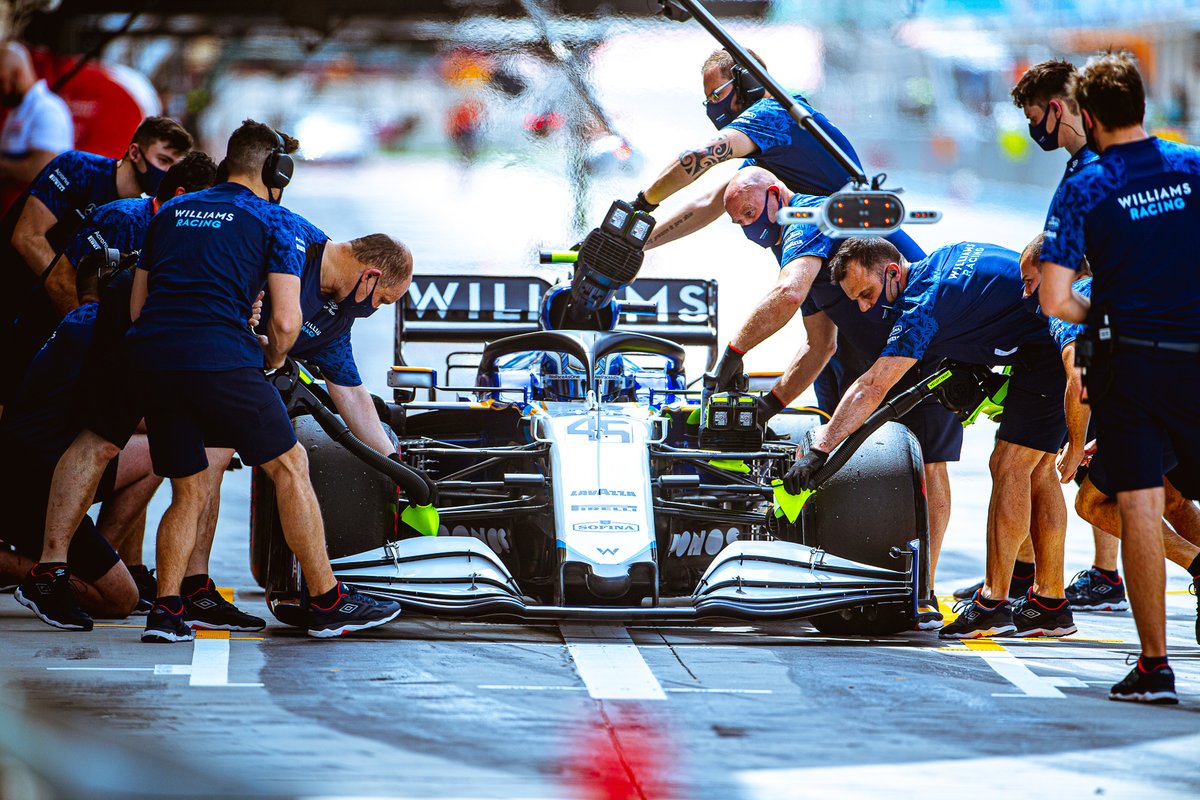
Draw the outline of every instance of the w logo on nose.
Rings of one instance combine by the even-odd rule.
[[[597,552],[604,555],[615,555],[619,550],[619,548],[596,548]]]

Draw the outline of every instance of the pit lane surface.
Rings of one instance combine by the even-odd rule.
[[[592,797],[602,785],[630,790],[613,796],[728,798],[907,795],[1193,797],[1200,793],[1200,652],[1192,634],[1195,607],[1180,570],[1169,566],[1169,632],[1182,706],[1151,708],[1109,702],[1106,689],[1126,672],[1125,655],[1138,650],[1130,614],[1077,614],[1078,636],[1062,641],[947,643],[922,632],[871,640],[824,637],[802,623],[759,625],[736,622],[692,626],[501,625],[408,618],[374,635],[319,643],[273,622],[264,634],[211,635],[190,644],[155,647],[138,643],[138,622],[101,626],[90,634],[64,633],[44,626],[6,595],[0,597],[0,735],[8,749],[23,746],[65,780],[90,780],[89,796],[486,797]],[[289,193],[289,203],[340,238],[378,229],[395,231],[413,246],[420,271],[505,270],[530,261],[529,231],[495,221],[454,222],[426,211],[506,191],[529,196],[546,176],[486,166],[461,179],[445,164],[408,161],[364,170],[312,170]],[[647,275],[704,274],[722,279],[723,333],[775,278],[769,254],[753,252],[736,231],[722,225],[647,260]],[[953,466],[954,510],[938,582],[943,593],[981,574],[992,427],[982,422],[969,431],[963,463]],[[246,610],[267,615],[246,567],[248,477],[245,471],[227,475],[212,572]],[[943,227],[919,232],[925,246],[974,237],[1018,247],[1040,227],[1038,215],[957,209]],[[355,346],[367,384],[382,392],[384,369],[390,363],[391,317],[384,311],[356,327]],[[750,368],[782,363],[799,339],[790,328],[748,359]],[[1068,534],[1068,571],[1089,563],[1091,534],[1074,518]],[[380,186],[421,184],[433,194],[357,193],[367,181]],[[537,220],[548,232],[563,228],[555,210]],[[150,509],[151,529],[168,500],[163,491]],[[545,209],[562,209],[566,194],[543,199]]]

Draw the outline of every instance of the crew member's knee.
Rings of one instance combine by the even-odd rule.
[[[129,616],[134,610],[139,600],[139,591],[124,562],[118,562],[103,576],[90,586],[88,610],[92,615],[102,618],[123,619]]]
[[[1002,440],[997,440],[989,464],[993,479],[997,482],[1010,482],[1029,479],[1032,474],[1043,463],[1043,452]]]
[[[1099,527],[1100,511],[1104,504],[1113,502],[1113,500],[1104,495],[1091,483],[1090,479],[1085,479],[1081,485],[1075,499],[1075,510],[1079,517],[1090,524]]]
[[[106,439],[88,430],[84,430],[72,445],[72,449],[96,465],[104,467],[121,453],[121,449]]]
[[[307,454],[303,446],[298,441],[293,447],[274,459],[263,464],[262,468],[275,483],[308,480],[308,463]]]

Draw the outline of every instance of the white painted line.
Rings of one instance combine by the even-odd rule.
[[[228,678],[229,650],[229,639],[227,635],[219,637],[198,636],[194,641],[193,659],[190,668],[190,676],[189,685],[195,687],[262,687],[262,683],[229,683]]]
[[[563,622],[560,626],[564,640],[578,672],[592,698],[616,700],[666,700],[666,694],[646,663],[626,630],[618,625],[591,625]]]
[[[674,693],[701,693],[724,694],[772,695],[774,690],[751,689],[687,688],[668,688],[664,691]]]
[[[1035,674],[1017,658],[1009,652],[993,651],[975,651],[992,669],[1019,689],[1023,694],[1017,696],[1064,699],[1066,696],[1057,688],[1052,680],[1043,678]]]
[[[575,686],[549,686],[527,685],[479,685],[476,687],[480,689],[497,690],[541,691],[585,691],[587,687]]]
[[[155,667],[58,667],[47,667],[47,671],[151,671],[155,671]]]

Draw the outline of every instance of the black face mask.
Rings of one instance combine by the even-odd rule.
[[[1040,302],[1039,295],[1040,285],[1027,297],[1022,295],[1022,304],[1025,309],[1031,313],[1036,314],[1041,314]]]
[[[1049,152],[1059,148],[1059,135],[1062,125],[1061,115],[1059,115],[1054,133],[1047,133],[1047,125],[1053,106],[1048,105],[1039,123],[1029,123],[1029,136],[1045,151]]]
[[[9,108],[16,108],[22,103],[25,93],[11,92],[6,93],[0,94],[0,105]]]

